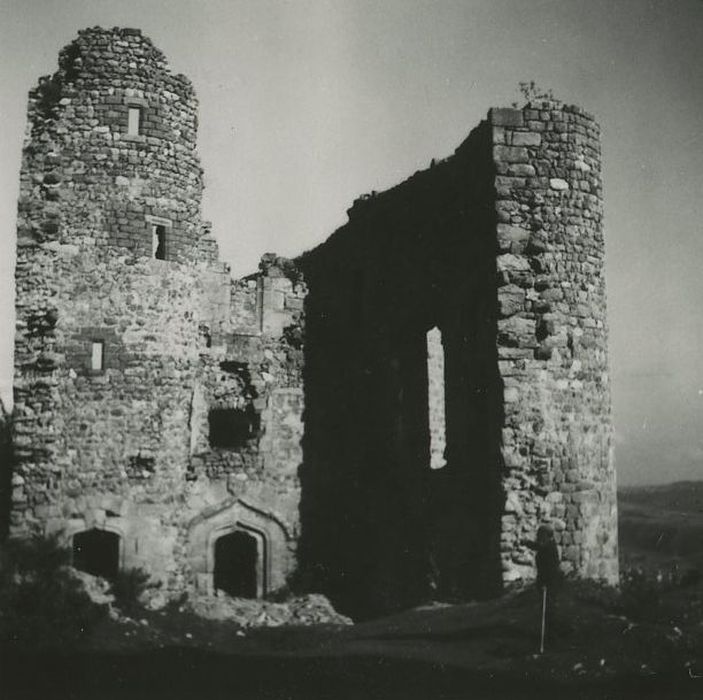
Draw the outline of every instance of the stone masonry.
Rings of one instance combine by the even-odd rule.
[[[196,152],[197,101],[187,78],[169,72],[162,54],[138,30],[86,30],[60,54],[59,70],[30,93],[28,128],[23,153],[18,229],[14,444],[16,461],[13,476],[11,533],[60,532],[68,542],[78,533],[96,528],[119,536],[119,567],[144,567],[173,591],[192,585],[212,587],[214,538],[241,529],[258,542],[258,591],[265,592],[283,586],[293,564],[298,525],[298,478],[302,406],[300,343],[288,343],[297,325],[304,290],[281,273],[274,259],[250,279],[233,282],[217,255],[217,246],[201,216],[202,172]],[[210,436],[225,419],[237,423],[237,435]],[[165,240],[161,260],[153,254],[157,226]],[[129,109],[138,109],[138,134],[129,134]]]
[[[488,595],[510,581],[533,578],[533,558],[524,543],[544,521],[554,525],[565,571],[614,581],[617,577],[616,511],[607,362],[599,132],[590,114],[557,102],[534,102],[521,109],[494,109],[451,156],[386,192],[364,196],[349,211],[349,223],[294,262],[266,254],[256,274],[234,281],[201,214],[202,171],[196,151],[197,101],[189,79],[171,73],[162,54],[138,29],[86,29],[60,53],[58,71],[31,90],[21,172],[16,265],[17,312],[9,531],[13,537],[57,533],[90,570],[143,567],[171,593],[221,588],[234,595],[262,596],[291,584],[328,593],[345,610],[360,616],[413,603],[430,595]]]
[[[521,110],[492,109],[490,116],[496,177],[498,300],[498,364],[504,387],[505,418],[502,431],[503,487],[507,496],[501,536],[504,559],[515,564],[506,571],[509,578],[523,575],[532,558],[519,554],[518,543],[526,522],[551,518],[566,568],[586,576],[617,580],[617,542],[616,491],[612,461],[610,395],[608,376],[599,130],[592,117],[579,108],[539,101]]]
[[[450,597],[492,595],[509,582],[533,577],[534,556],[526,545],[542,522],[553,524],[565,573],[617,581],[617,527],[607,360],[599,133],[591,115],[556,102],[537,102],[520,109],[494,109],[453,154],[390,190],[361,197],[349,211],[349,222],[298,261],[309,287],[306,301],[305,414],[301,560],[318,575],[316,585],[347,601],[357,615],[409,604],[435,592]],[[441,346],[444,363],[436,361]]]

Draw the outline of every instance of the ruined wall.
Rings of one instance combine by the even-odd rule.
[[[484,595],[498,590],[503,583],[534,577],[534,557],[523,541],[533,538],[540,522],[554,525],[564,570],[615,581],[617,574],[615,487],[610,449],[611,425],[607,364],[599,133],[592,118],[577,108],[550,103],[529,105],[523,110],[495,110],[451,156],[389,191],[360,199],[350,211],[350,222],[300,261],[308,282],[305,383],[307,408],[303,481],[303,560],[343,607],[362,613],[415,602],[425,595]],[[443,347],[444,377],[438,377],[437,342]],[[443,456],[437,453],[442,429],[446,443]],[[444,388],[443,411],[436,406]]]
[[[201,355],[201,370],[193,398],[190,425],[191,455],[188,479],[191,483],[189,506],[195,511],[218,512],[222,505],[242,502],[273,519],[274,537],[281,539],[278,560],[271,573],[276,587],[282,586],[295,567],[296,543],[300,528],[299,519],[300,488],[298,470],[302,457],[303,410],[302,365],[302,305],[306,290],[302,281],[285,276],[281,267],[290,268],[289,262],[268,254],[263,258],[260,272],[245,279],[228,282],[229,315],[222,323],[210,323],[205,330],[209,346]],[[228,418],[238,423],[237,438],[233,429],[228,431],[225,444],[212,444],[212,411],[230,412]],[[281,303],[273,306],[262,290],[273,287],[283,290]],[[280,321],[274,328],[264,320],[273,314]]]
[[[493,186],[489,133],[485,125],[477,128],[453,157],[417,174],[393,189],[357,200],[349,213],[349,223],[300,260],[309,289],[306,305],[305,368],[306,429],[304,447],[301,560],[315,580],[341,608],[362,616],[410,605],[437,590],[448,597],[460,592],[486,593],[500,586],[499,534],[501,516],[497,412],[500,398],[495,341],[495,276]],[[444,376],[437,377],[438,360],[428,364],[428,341],[443,354]],[[437,396],[443,396],[444,405],[438,411]]]
[[[31,92],[23,156],[18,221],[15,411],[12,429],[14,471],[0,496],[11,499],[10,534],[61,532],[66,541],[93,527],[119,535],[119,566],[145,568],[174,592],[196,586],[210,591],[214,581],[216,541],[240,530],[257,543],[257,594],[280,588],[297,569],[304,586],[330,593],[345,611],[362,616],[412,604],[429,595],[476,596],[496,593],[505,582],[533,576],[533,557],[523,544],[543,521],[554,524],[565,570],[613,580],[617,574],[615,487],[611,454],[598,127],[587,113],[557,103],[534,103],[521,110],[492,110],[453,155],[386,192],[361,197],[349,211],[349,223],[295,262],[266,254],[256,274],[233,282],[207,222],[201,220],[202,173],[196,150],[197,102],[188,79],[170,72],[163,56],[137,29],[86,30],[60,54],[59,70]]]
[[[232,282],[207,223],[201,221],[202,172],[196,151],[197,103],[190,81],[169,71],[162,53],[136,29],[86,30],[60,54],[59,70],[30,93],[28,127],[23,152],[18,223],[16,368],[14,442],[16,446],[11,534],[57,531],[68,539],[94,526],[120,536],[120,566],[142,566],[177,591],[199,579],[211,585],[212,557],[193,550],[194,527],[201,546],[212,549],[213,513],[220,529],[251,521],[271,557],[268,585],[281,586],[293,565],[298,493],[294,442],[302,429],[298,349],[289,346],[285,328],[298,321],[256,290],[272,285],[273,271],[265,271],[244,282]],[[249,439],[219,448],[211,445],[209,419],[213,408],[248,408],[257,424]],[[93,367],[96,342],[101,362]],[[264,330],[264,318],[278,318]],[[286,290],[291,299],[305,291]],[[226,432],[235,428],[226,422],[220,428]]]
[[[504,485],[507,496],[502,539],[503,564],[507,580],[526,575],[531,570],[532,556],[518,545],[521,538],[530,537],[539,522],[549,520],[554,525],[565,569],[617,582],[617,523],[615,478],[611,450],[611,416],[608,374],[599,128],[591,116],[580,109],[554,102],[535,102],[521,110],[499,109],[490,112],[495,166],[499,286],[498,352],[500,373],[504,383],[505,418],[502,447],[506,470]]]

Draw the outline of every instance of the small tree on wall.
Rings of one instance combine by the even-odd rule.
[[[534,101],[554,101],[555,99],[552,89],[544,89],[536,84],[534,80],[529,81],[522,81],[518,83],[518,91],[522,94],[524,101],[528,103]],[[518,108],[518,103],[514,101],[513,107]]]

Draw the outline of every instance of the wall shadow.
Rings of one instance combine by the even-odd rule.
[[[433,165],[389,191],[362,198],[349,211],[349,222],[324,243],[298,260],[307,281],[304,382],[306,395],[304,457],[300,472],[302,489],[299,563],[306,588],[327,593],[340,610],[360,619],[410,606],[431,597],[460,598],[492,595],[500,590],[500,522],[503,500],[500,484],[500,440],[502,421],[502,384],[498,373],[496,340],[495,201],[490,131],[486,123],[475,129],[451,158]],[[441,331],[444,346],[446,413],[446,467],[430,470],[426,333],[435,326]]]
[[[8,537],[10,527],[12,496],[12,475],[14,464],[14,453],[12,439],[11,415],[6,412],[0,403],[0,543]]]

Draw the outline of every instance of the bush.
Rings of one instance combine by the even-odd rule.
[[[106,608],[93,603],[78,580],[72,576],[68,564],[70,556],[67,550],[61,547],[55,537],[48,538],[37,537],[29,539],[8,541],[3,548],[0,564],[0,643],[5,646],[36,649],[62,647],[70,647],[86,636],[93,627],[106,614]]]
[[[143,606],[140,600],[141,596],[149,586],[149,574],[141,568],[131,568],[119,572],[111,584],[111,591],[115,598],[115,602],[122,612],[130,616],[134,616],[138,614],[143,610]]]

